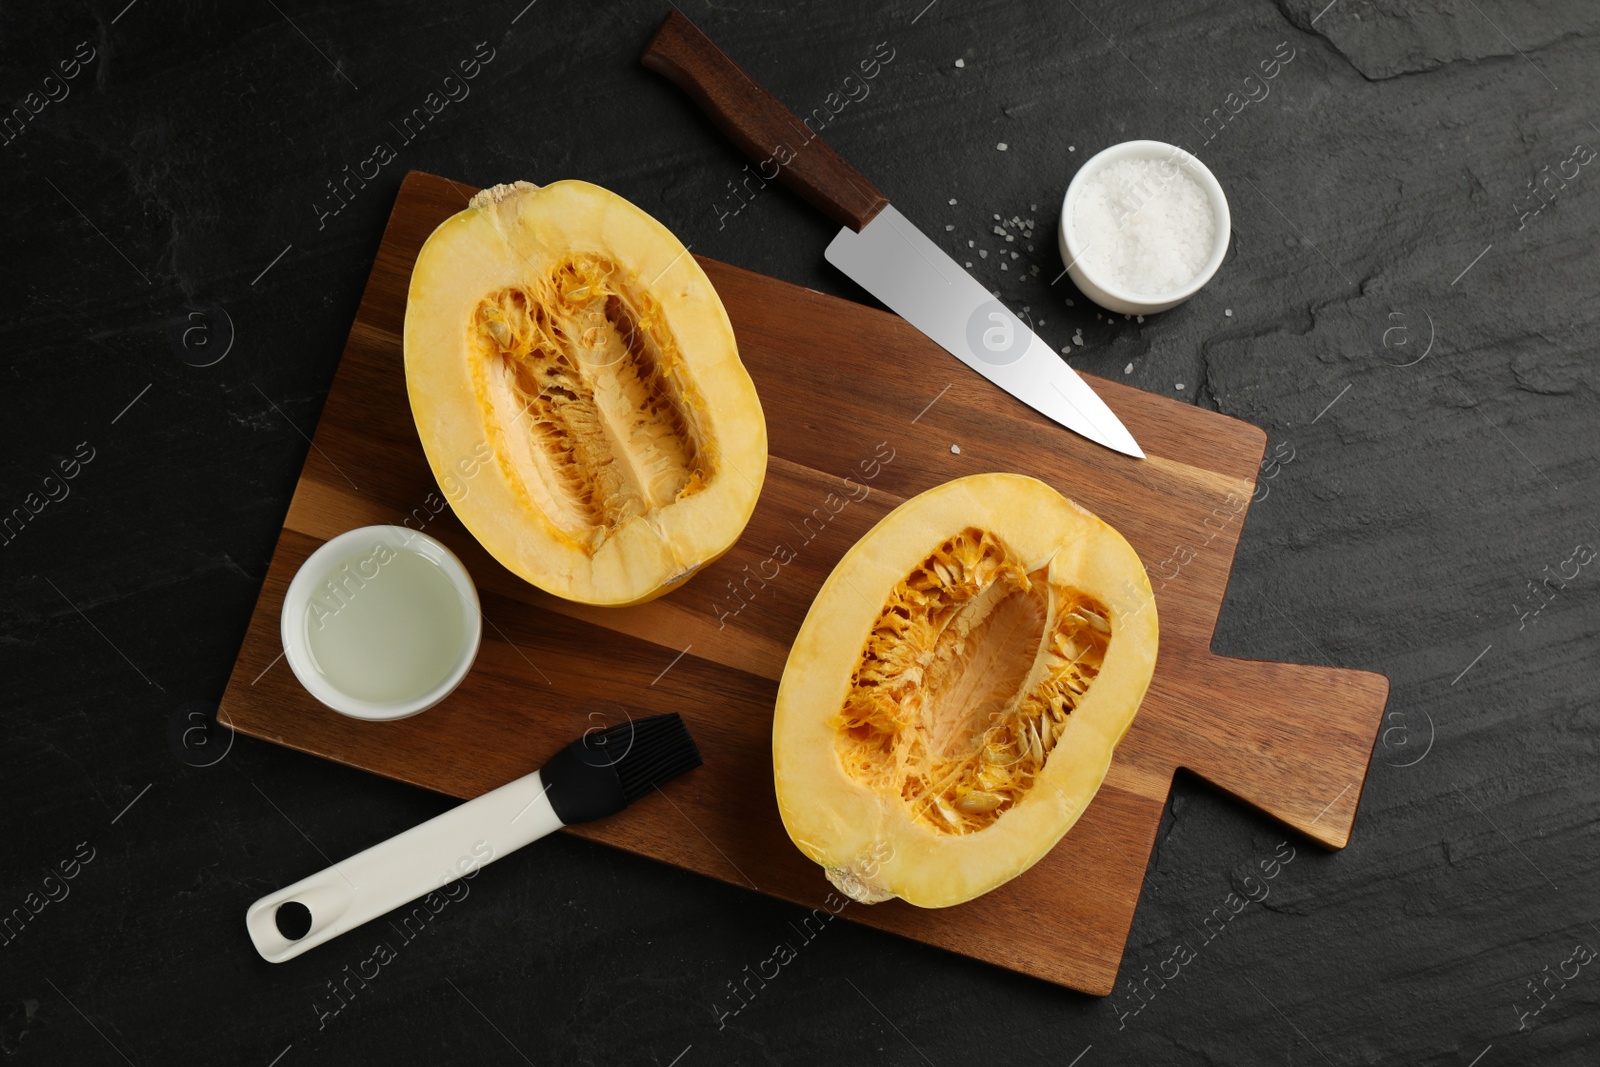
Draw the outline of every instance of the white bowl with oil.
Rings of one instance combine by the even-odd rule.
[[[451,693],[470,670],[481,641],[481,616],[475,584],[457,557],[435,539],[401,526],[376,525],[351,530],[322,544],[301,566],[289,585],[281,617],[281,637],[290,669],[311,695],[329,708],[355,718],[378,721],[406,718],[432,707]]]

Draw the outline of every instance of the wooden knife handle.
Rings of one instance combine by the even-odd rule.
[[[755,163],[758,176],[765,181],[777,179],[839,224],[859,231],[888,204],[888,199],[831,148],[819,136],[751,78],[680,12],[669,13],[641,56],[641,65],[668,78],[691,96],[718,127]]]

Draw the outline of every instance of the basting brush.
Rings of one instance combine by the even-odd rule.
[[[247,911],[246,926],[257,951],[269,962],[283,962],[360,925],[476,872],[480,867],[562,827],[611,816],[654,789],[702,764],[701,756],[679,714],[663,714],[593,731],[562,749],[539,769],[257,901]]]

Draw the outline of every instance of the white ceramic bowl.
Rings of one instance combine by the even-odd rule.
[[[1188,299],[1211,279],[1226,255],[1231,233],[1231,217],[1223,189],[1211,171],[1196,158],[1176,146],[1153,140],[1135,140],[1108,147],[1087,160],[1072,179],[1064,197],[1058,231],[1058,247],[1071,278],[1083,294],[1105,309],[1126,314],[1150,314],[1170,309]],[[1105,167],[1124,159],[1169,159],[1181,167],[1206,192],[1216,224],[1212,253],[1196,277],[1180,289],[1158,294],[1134,294],[1096,276],[1079,261],[1085,249],[1077,239],[1072,222],[1076,195],[1086,179]]]
[[[482,625],[478,595],[472,579],[457,557],[435,539],[402,526],[376,525],[355,529],[330,539],[311,554],[296,573],[287,590],[280,619],[280,631],[286,658],[295,676],[317,700],[333,710],[358,719],[384,721],[404,718],[421,712],[440,702],[458,686],[473,664],[480,645]],[[452,667],[434,687],[403,700],[378,702],[357,697],[338,689],[315,665],[306,635],[305,618],[312,596],[320,591],[318,587],[338,563],[362,547],[384,544],[394,551],[419,554],[438,566],[463,601],[462,637]]]

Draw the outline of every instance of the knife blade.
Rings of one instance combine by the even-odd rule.
[[[843,227],[826,249],[825,258],[959,361],[1032,408],[1078,435],[1133,458],[1144,458],[1144,452],[1118,418],[1088,384],[1021,320],[897,209],[875,187],[823,142],[808,120],[800,121],[719,49],[689,19],[676,10],[668,14],[641,57],[642,65],[668,78],[690,95],[707,115],[753,162],[761,181],[778,180]]]

